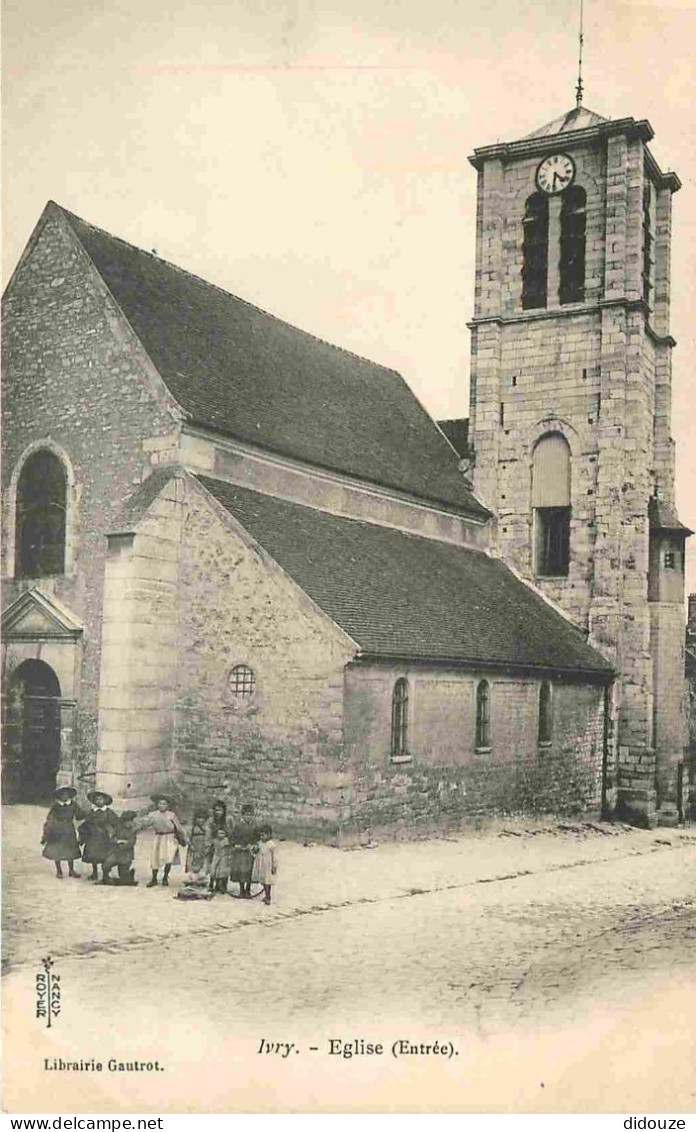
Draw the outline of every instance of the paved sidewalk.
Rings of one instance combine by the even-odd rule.
[[[375,903],[423,893],[462,889],[463,900],[469,887],[505,878],[538,874],[637,855],[671,852],[696,840],[696,829],[638,830],[622,825],[570,822],[550,823],[508,822],[480,831],[421,841],[385,842],[370,848],[347,850],[288,842],[279,843],[279,874],[272,907],[219,895],[210,901],[186,902],[174,899],[181,884],[181,869],[174,867],[169,888],[146,889],[150,833],[139,835],[135,865],[141,884],[136,889],[98,886],[85,879],[56,881],[52,863],[42,858],[39,840],[45,811],[37,807],[13,806],[4,808],[4,947],[7,967],[33,964],[50,949],[52,956],[79,956],[145,946],[159,939],[180,940],[199,934],[216,935],[261,921],[269,923],[363,903]]]

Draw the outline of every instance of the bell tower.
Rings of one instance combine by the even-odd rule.
[[[609,121],[580,105],[520,141],[478,148],[470,159],[478,174],[475,306],[472,322],[470,429],[475,493],[498,514],[495,551],[562,608],[615,665],[613,760],[607,771],[609,793],[619,812],[642,822],[676,823],[679,769],[685,744],[683,614],[684,542],[690,533],[678,520],[674,504],[674,445],[670,435],[672,338],[669,331],[671,203],[680,183],[676,173],[661,171],[647,146],[654,134],[648,121],[629,118]]]

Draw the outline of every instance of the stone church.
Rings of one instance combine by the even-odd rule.
[[[7,289],[4,306],[3,555],[3,780],[6,800],[43,801],[58,782],[107,789],[118,805],[139,806],[156,787],[175,791],[183,809],[226,789],[237,801],[253,799],[280,832],[338,840],[369,836],[372,831],[425,832],[489,815],[618,813],[647,824],[676,822],[685,804],[684,527],[676,516],[670,414],[669,276],[671,197],[680,180],[661,171],[647,146],[653,134],[648,121],[605,119],[580,107],[517,142],[482,147],[470,159],[478,175],[476,280],[469,421],[433,422],[397,373],[335,347],[51,204],[47,204]]]

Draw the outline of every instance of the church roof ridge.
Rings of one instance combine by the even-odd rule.
[[[478,500],[460,470],[457,455],[435,422],[399,372],[338,346],[290,323],[196,275],[101,229],[52,202],[94,267],[173,399],[192,423],[269,451],[383,487],[481,522],[489,519],[490,511]]]
[[[161,256],[155,252],[151,252],[86,220],[54,201],[50,201],[70,222],[75,221],[136,253],[144,256],[172,270],[196,281],[206,287],[213,289],[224,296],[230,298],[275,321],[313,339],[319,343],[370,365],[401,376],[398,370],[375,361],[348,348],[332,342],[264,308],[208,279]]]

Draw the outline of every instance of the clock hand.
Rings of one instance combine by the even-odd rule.
[[[557,172],[554,171],[552,179],[552,188],[554,191],[556,187],[556,183],[559,179],[559,176]]]

